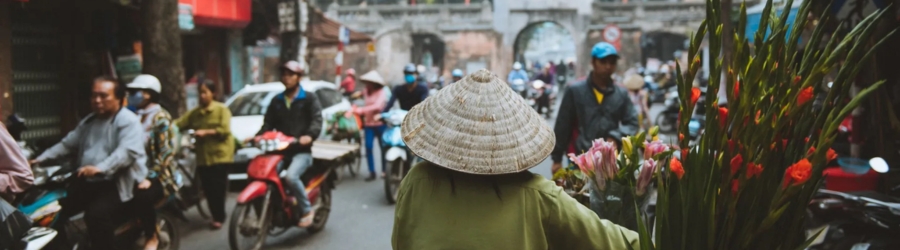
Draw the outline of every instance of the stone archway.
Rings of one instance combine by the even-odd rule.
[[[438,72],[443,69],[444,63],[444,52],[446,48],[445,40],[441,34],[433,33],[428,31],[412,29],[408,26],[396,26],[392,27],[386,27],[379,30],[374,35],[377,60],[377,65],[376,69],[390,85],[402,81],[402,70],[405,65],[411,63],[420,64],[427,63],[423,59],[423,55],[430,54],[432,64],[439,68]]]
[[[517,34],[512,44],[512,61],[521,63],[525,68],[529,68],[536,63],[542,65],[546,65],[548,61],[552,61],[555,65],[562,61],[566,64],[577,61],[578,55],[578,45],[575,37],[571,29],[568,29],[557,21],[545,20],[530,23],[524,26]],[[559,40],[545,44],[538,44],[536,48],[531,42],[535,42],[534,36],[545,36],[552,39],[554,36]],[[542,48],[546,49],[544,55],[528,53],[537,48]],[[548,51],[551,55],[546,55]],[[559,37],[568,37],[561,39]],[[570,69],[566,68],[567,72]]]

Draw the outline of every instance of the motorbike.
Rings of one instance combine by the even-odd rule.
[[[528,104],[532,106],[539,114],[543,114],[545,117],[549,118],[553,112],[554,105],[556,98],[556,94],[558,90],[557,85],[548,86],[543,84],[539,84],[538,82],[532,84],[532,87],[529,92]],[[542,98],[546,98],[548,99],[543,101],[548,102],[546,106],[546,110],[542,110],[540,103]]]
[[[819,234],[812,243],[809,249],[900,249],[900,220],[900,198],[868,190],[855,192],[842,192],[824,189],[820,189],[814,197],[807,208],[808,216],[808,235]],[[878,173],[885,173],[889,171],[887,165],[882,158],[874,158],[870,160],[870,167]],[[889,190],[893,193],[900,191],[900,185]]]
[[[400,184],[402,180],[411,168],[410,157],[407,152],[407,147],[402,138],[401,128],[401,124],[408,112],[404,110],[392,110],[381,114],[381,116],[388,126],[381,137],[382,148],[387,149],[384,154],[384,160],[387,164],[384,169],[385,176],[384,181],[385,193],[387,201],[391,204],[396,203]]]
[[[296,143],[296,139],[276,131],[269,131],[255,138],[254,143],[263,153],[251,160],[247,169],[249,183],[239,194],[231,219],[228,232],[228,238],[231,249],[263,249],[267,235],[277,236],[296,226],[302,216],[290,191],[285,187],[284,180],[286,173],[283,168],[288,165],[283,154],[288,147]],[[323,229],[328,219],[331,208],[332,191],[335,187],[336,176],[333,169],[328,165],[314,163],[300,178],[305,184],[306,193],[315,214],[312,224],[305,229],[311,233],[317,233]],[[247,237],[246,242],[240,237]]]
[[[74,249],[91,248],[87,235],[87,227],[83,219],[83,213],[75,215],[68,219],[59,218],[61,209],[60,200],[67,196],[66,189],[75,177],[75,169],[63,166],[55,166],[49,168],[60,168],[50,176],[46,176],[47,171],[35,171],[35,186],[27,191],[17,203],[19,209],[32,219],[36,227],[54,227],[59,223],[63,223],[68,237],[67,242]],[[175,223],[176,218],[183,221],[187,220],[182,211],[175,203],[175,195],[173,194],[158,202],[156,206],[157,212],[157,219],[156,224],[158,229],[159,244],[158,249],[179,249],[180,237],[178,228]],[[134,244],[144,235],[140,225],[147,222],[140,221],[135,214],[131,213],[132,209],[125,209],[126,213],[119,216],[114,216],[115,221],[119,226],[116,230],[116,245],[121,246],[133,245],[138,247],[143,245]],[[38,165],[33,168],[43,168]]]
[[[515,92],[519,94],[524,98],[526,98],[528,93],[527,88],[525,84],[525,81],[521,79],[514,79],[510,84],[510,86]]]
[[[680,106],[678,94],[677,90],[671,89],[666,95],[664,103],[665,109],[657,115],[655,123],[659,128],[661,132],[668,133],[675,132],[677,128],[678,120],[678,115],[680,111]]]

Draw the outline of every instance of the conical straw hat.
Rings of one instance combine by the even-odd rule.
[[[486,70],[480,70],[449,86],[429,97],[409,111],[401,126],[403,138],[410,150],[418,156],[437,165],[460,172],[484,175],[492,175],[522,172],[539,164],[552,152],[555,142],[554,133],[541,117],[516,93],[494,74]]]
[[[636,74],[632,74],[628,76],[627,76],[624,81],[624,86],[629,90],[635,91],[638,90],[642,89],[644,87],[645,83],[643,79],[640,75]]]

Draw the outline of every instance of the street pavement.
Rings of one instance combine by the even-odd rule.
[[[391,249],[391,237],[394,215],[394,206],[387,203],[384,193],[383,181],[364,182],[364,177],[360,176],[353,178],[345,173],[333,193],[333,201],[331,214],[324,230],[315,234],[308,234],[304,229],[294,228],[277,237],[268,237],[265,249],[314,249],[343,250],[366,249]],[[182,235],[181,249],[195,250],[218,249],[229,249],[227,236],[228,220],[222,229],[215,231],[208,229],[208,223],[193,209],[188,211],[186,215],[189,221],[181,224],[180,231]],[[551,175],[550,170],[551,161],[549,158],[529,171],[540,174],[549,179]],[[231,192],[228,196],[226,207],[229,218],[234,207],[237,193]],[[651,110],[650,117],[655,117],[662,109],[661,105],[656,105]],[[555,116],[547,121],[551,126],[555,123]],[[363,158],[363,172],[367,172],[365,162]],[[342,174],[347,172],[342,168]]]

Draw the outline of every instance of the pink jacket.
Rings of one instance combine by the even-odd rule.
[[[19,146],[8,132],[5,126],[0,125],[0,197],[11,201],[14,194],[21,193],[33,185],[33,175],[30,166],[20,150]]]
[[[387,98],[385,94],[385,87],[380,88],[382,89],[377,90],[372,93],[369,93],[369,89],[367,87],[363,92],[365,102],[365,106],[357,108],[356,113],[361,115],[364,121],[364,126],[369,127],[381,126],[385,124],[380,120],[380,114],[385,107],[387,102]]]

